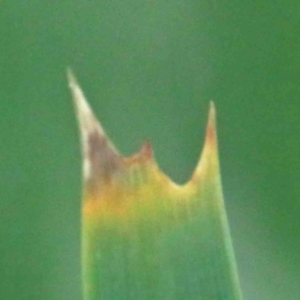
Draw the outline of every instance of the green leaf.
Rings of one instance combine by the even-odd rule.
[[[121,156],[106,136],[100,124],[95,117],[73,75],[69,72],[69,81],[76,108],[80,126],[83,154],[83,193],[82,216],[82,260],[84,293],[86,300],[206,300],[241,300],[241,296],[234,256],[222,194],[217,147],[214,104],[211,104],[204,148],[199,162],[190,181],[183,185],[177,185],[161,171],[155,161],[151,145],[145,142],[140,152],[130,157]]]

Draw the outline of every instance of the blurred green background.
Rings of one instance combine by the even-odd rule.
[[[79,139],[74,111],[65,76],[66,66],[72,66],[92,106],[107,132],[122,153],[127,155],[137,151],[144,140],[152,141],[157,159],[163,170],[177,182],[182,183],[188,180],[196,164],[202,147],[209,100],[215,101],[218,113],[218,129],[224,194],[244,293],[246,300],[263,300],[300,299],[300,204],[300,160],[299,156],[300,142],[300,1],[284,1],[157,0],[149,1],[125,0],[79,0],[41,1],[1,0],[0,5],[0,263],[0,299],[81,300],[79,249],[81,171]]]

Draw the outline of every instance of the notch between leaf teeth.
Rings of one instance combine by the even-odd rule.
[[[143,143],[141,150],[137,153],[129,157],[122,157],[107,137],[101,125],[95,116],[84,95],[72,71],[68,68],[67,72],[68,80],[75,106],[81,134],[81,138],[83,161],[83,173],[84,181],[95,186],[99,185],[103,180],[108,181],[113,177],[115,173],[123,169],[126,163],[139,163],[152,160],[153,165],[156,165],[153,155],[153,151],[150,142]],[[216,112],[214,103],[210,101],[210,106],[204,146],[198,163],[191,178],[186,184],[180,185],[175,183],[156,166],[155,169],[159,172],[161,176],[168,180],[171,185],[177,190],[181,188],[186,191],[194,188],[196,183],[204,177],[206,172],[213,167],[214,171],[218,171],[218,156],[217,145],[216,122]]]

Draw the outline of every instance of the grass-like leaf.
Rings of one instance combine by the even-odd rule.
[[[204,147],[200,161],[190,181],[181,187],[170,180],[159,168],[155,161],[150,143],[144,144],[140,152],[130,157],[120,155],[107,137],[86,101],[82,92],[73,75],[69,72],[69,82],[76,107],[80,127],[83,155],[84,188],[82,210],[82,258],[84,294],[85,300],[241,300],[241,296],[229,230],[222,195],[217,147],[214,104],[211,104]]]

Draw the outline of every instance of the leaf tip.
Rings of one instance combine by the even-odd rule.
[[[205,144],[211,145],[215,145],[216,148],[216,112],[215,105],[213,101],[210,102],[209,114],[206,132]]]
[[[216,119],[216,109],[214,104],[215,103],[211,101],[210,103],[208,120],[206,130],[205,141],[201,156],[198,164],[194,172],[192,179],[192,181],[197,181],[197,183],[200,178],[201,180],[206,176],[205,173],[214,165],[214,170],[218,172],[217,165],[218,167],[218,147],[217,142]]]
[[[109,175],[118,164],[119,156],[113,145],[109,141],[102,127],[95,117],[78,83],[76,78],[70,68],[67,68],[67,74],[68,80],[75,106],[80,130],[83,156],[83,170],[84,180],[91,182],[95,179],[101,179],[101,177],[109,178]]]

